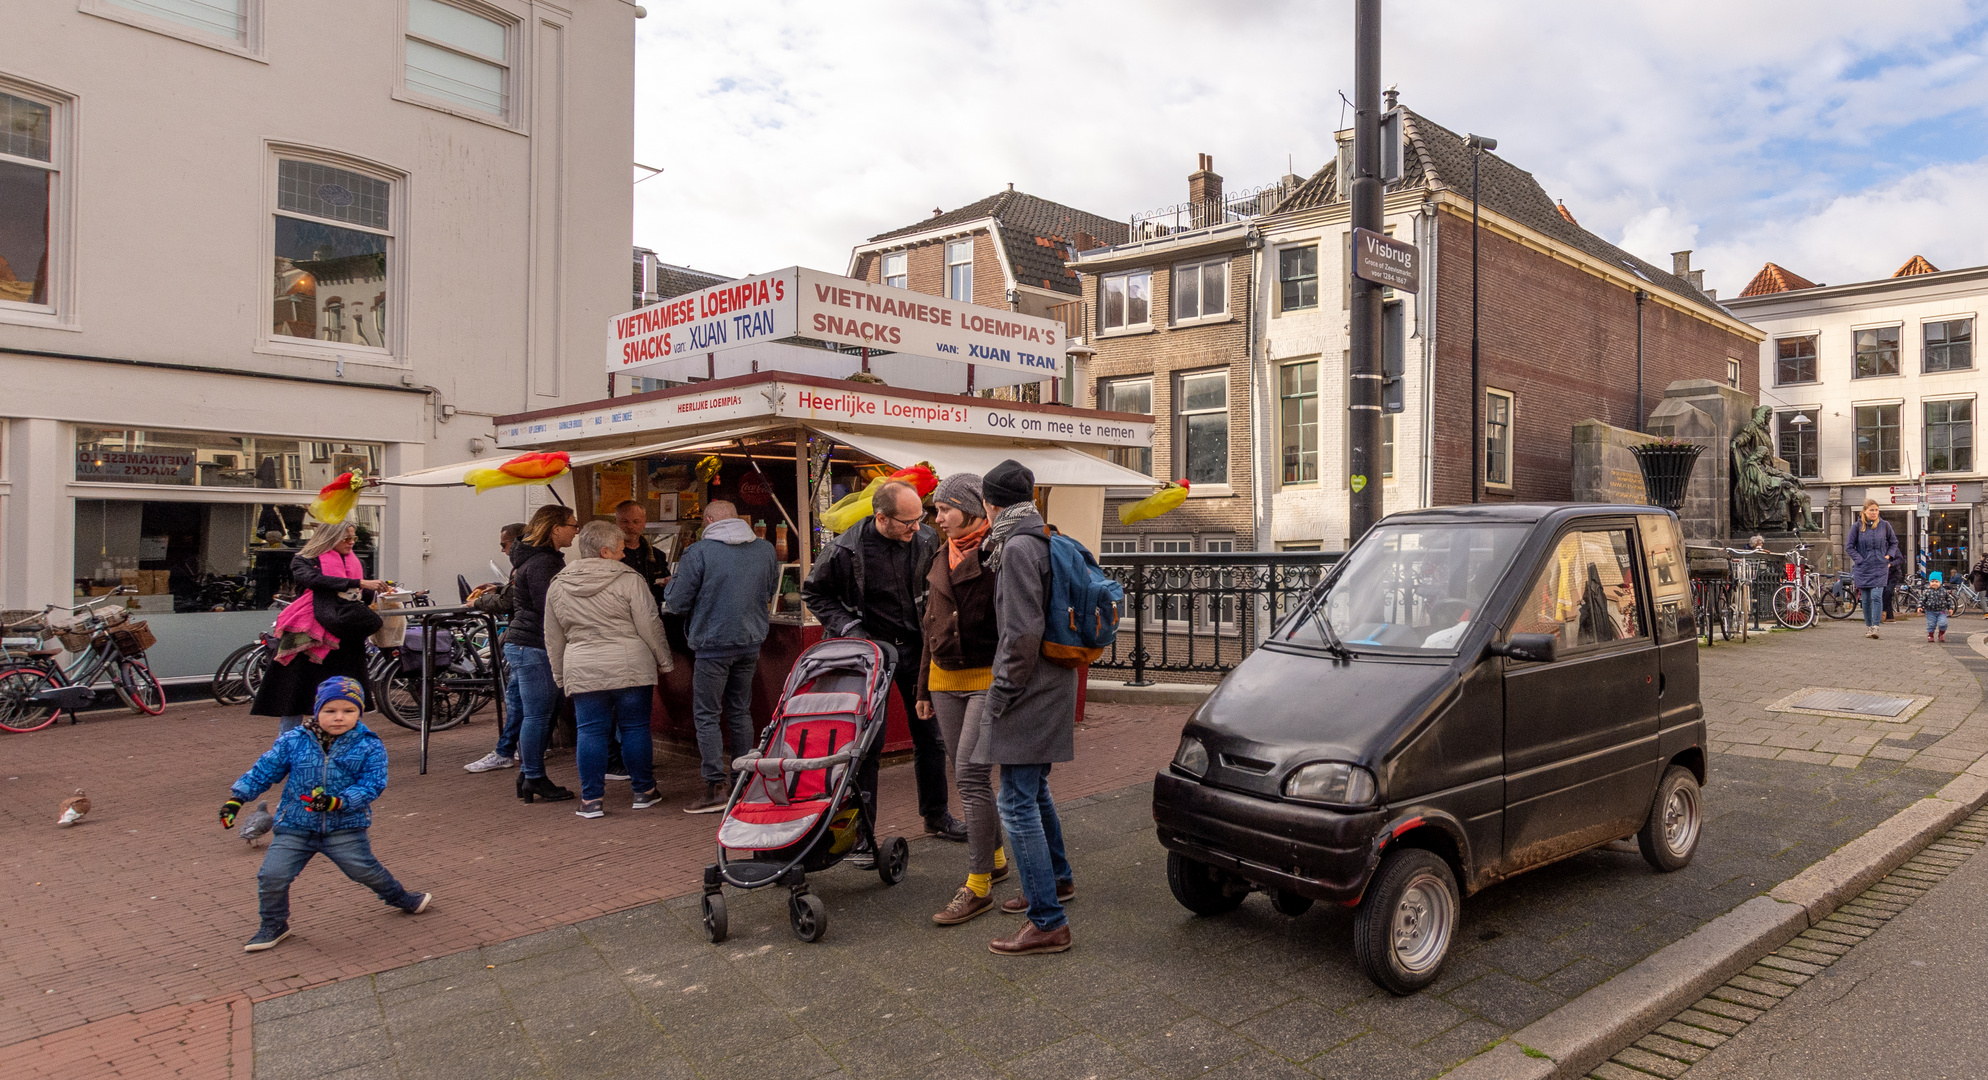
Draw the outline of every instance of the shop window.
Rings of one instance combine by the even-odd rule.
[[[1928,373],[1970,369],[1972,365],[1972,318],[1923,323],[1922,327],[1923,339],[1923,370]]]
[[[882,259],[881,277],[883,285],[898,288],[906,288],[908,279],[908,255],[904,251],[884,255]]]
[[[345,471],[379,476],[384,447],[378,443],[314,442],[268,437],[146,429],[77,427],[75,478],[78,482],[316,491]]]
[[[1176,323],[1226,315],[1227,259],[1204,263],[1176,265],[1173,270],[1173,319]]]
[[[0,81],[0,314],[49,315],[57,310],[52,271],[62,255],[62,224],[68,190],[62,164],[67,152],[61,130],[67,119],[68,101]]]
[[[303,495],[283,503],[78,499],[75,505],[74,587],[77,598],[105,595],[120,588],[133,593],[121,602],[137,612],[165,614],[265,610],[283,605],[299,593],[289,574],[290,562],[307,541],[314,525],[307,525]],[[356,534],[354,550],[368,577],[377,577],[380,508],[364,504],[353,511]]]
[[[405,84],[408,91],[501,119],[507,116],[511,93],[511,39],[514,22],[486,11],[437,0],[408,0],[405,42]]]
[[[1855,411],[1855,466],[1857,475],[1873,475],[1894,474],[1900,471],[1899,404],[1856,406]]]
[[[1817,382],[1817,335],[1804,336],[1778,339],[1776,343],[1777,355],[1775,373],[1776,385]]]
[[[1484,481],[1487,487],[1509,488],[1513,485],[1512,426],[1516,399],[1510,392],[1487,388],[1484,404],[1485,476]]]
[[[393,241],[390,180],[318,162],[287,158],[278,160],[274,221],[273,336],[308,339],[387,352],[389,319],[385,308],[392,293]]]
[[[970,304],[973,300],[973,241],[969,239],[945,244],[947,297]]]
[[[1181,475],[1194,484],[1228,484],[1228,372],[1222,371],[1181,375],[1177,381],[1174,431],[1179,442],[1178,456]]]
[[[1292,311],[1318,307],[1318,247],[1314,244],[1282,248],[1278,253],[1280,311]]]
[[[1899,375],[1899,354],[1900,326],[1889,326],[1854,331],[1855,353],[1854,378],[1860,378]]]
[[[1100,281],[1102,330],[1146,328],[1150,326],[1151,270],[1143,270],[1106,276]]]
[[[1099,397],[1101,410],[1149,415],[1153,412],[1153,380],[1149,377],[1144,378],[1112,380],[1101,384]],[[1152,472],[1152,453],[1150,447],[1135,447],[1115,446],[1108,451],[1109,460],[1116,464],[1150,476]]]
[[[1318,421],[1317,362],[1310,361],[1283,365],[1279,371],[1283,484],[1311,483],[1318,480]]]
[[[1778,436],[1777,455],[1788,461],[1795,475],[1800,478],[1819,478],[1818,431],[1820,410],[1812,408],[1779,412],[1776,418]],[[1795,424],[1796,417],[1803,418],[1804,422]]]
[[[1924,402],[1924,428],[1925,432],[1924,458],[1928,472],[1967,472],[1972,470],[1972,399]]]

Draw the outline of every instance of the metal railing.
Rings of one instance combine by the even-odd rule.
[[[1124,587],[1126,598],[1115,645],[1092,666],[1093,670],[1129,672],[1128,685],[1152,686],[1152,672],[1219,676],[1237,666],[1310,589],[1320,581],[1342,552],[1264,552],[1260,553],[1118,553],[1098,556],[1102,569]]]
[[[1177,232],[1252,219],[1269,213],[1297,188],[1280,182],[1225,193],[1218,199],[1192,201],[1134,214],[1130,219],[1130,240],[1136,241],[1160,238]]]

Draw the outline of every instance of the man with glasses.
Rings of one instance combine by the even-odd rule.
[[[919,809],[929,834],[962,843],[967,838],[964,824],[950,814],[945,748],[935,719],[919,719],[915,705],[917,678],[923,660],[921,622],[926,590],[925,579],[941,543],[936,530],[925,523],[920,498],[910,485],[894,480],[879,487],[873,497],[874,516],[847,530],[823,551],[802,589],[803,599],[830,637],[861,637],[892,644],[897,654],[894,682],[912,734]],[[874,808],[881,738],[858,771],[858,787]],[[859,867],[871,863],[874,853],[859,848],[853,859]]]

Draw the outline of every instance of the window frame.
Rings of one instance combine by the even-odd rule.
[[[1773,337],[1775,354],[1773,358],[1775,386],[1786,386],[1812,384],[1820,381],[1819,362],[1819,332],[1809,332]],[[1798,364],[1805,358],[1801,356],[1786,358],[1781,355],[1781,345],[1794,342],[1807,341],[1810,347],[1806,357],[1809,367],[1809,378],[1784,379],[1782,365],[1784,361],[1791,360]]]
[[[1101,336],[1150,332],[1155,328],[1152,319],[1153,306],[1152,285],[1153,269],[1145,268],[1100,275],[1098,289],[1098,306],[1099,332]],[[1107,301],[1107,289],[1110,283],[1116,281],[1128,281],[1134,278],[1144,278],[1146,282],[1146,317],[1144,321],[1135,323],[1129,322],[1129,310],[1130,290],[1128,286],[1123,292],[1121,322],[1115,326],[1109,322],[1111,315]]]
[[[1102,378],[1098,382],[1096,394],[1097,408],[1101,411],[1121,412],[1126,410],[1112,408],[1111,394],[1118,386],[1144,383],[1146,387],[1149,408],[1153,403],[1157,381],[1152,373]],[[1107,460],[1148,476],[1153,476],[1152,466],[1153,456],[1151,447],[1114,447],[1107,449]],[[1119,455],[1136,450],[1144,450],[1145,469],[1119,459]],[[1155,416],[1152,411],[1138,415]]]
[[[1226,257],[1174,264],[1169,271],[1169,303],[1170,325],[1183,326],[1230,321],[1233,317],[1228,301],[1231,261]],[[1220,267],[1223,277],[1220,299],[1222,310],[1211,313],[1207,311],[1205,283],[1208,267]],[[1183,315],[1180,310],[1180,286],[1185,274],[1193,273],[1196,288],[1197,314]]]
[[[887,287],[908,288],[908,252],[904,251],[882,253],[879,263],[879,282]],[[893,259],[897,260],[900,273],[894,275],[890,273]],[[894,276],[897,280],[893,281]]]
[[[1483,483],[1487,489],[1510,491],[1515,487],[1515,435],[1517,404],[1516,392],[1486,386],[1482,429],[1478,437],[1484,442]],[[1492,420],[1491,401],[1494,397],[1504,400],[1506,414],[1503,431],[1503,448],[1502,459],[1505,479],[1501,481],[1491,480],[1493,458],[1490,439]]]
[[[1894,476],[1902,474],[1902,400],[1852,403],[1853,438],[1852,449],[1853,474],[1857,476]],[[1859,414],[1866,409],[1879,410],[1879,422],[1873,430],[1879,432],[1878,458],[1876,470],[1866,470],[1863,465],[1863,457],[1860,446],[1865,428]],[[1882,409],[1893,409],[1893,453],[1898,457],[1890,469],[1884,468],[1883,455],[1884,451],[1882,433],[1886,427],[1882,422]]]
[[[969,236],[962,239],[944,241],[942,248],[944,294],[946,298],[965,303],[973,303],[974,273],[974,238]],[[965,271],[965,296],[959,296],[954,279],[954,271],[963,267]],[[966,256],[964,262],[954,261],[955,250],[964,248]]]
[[[112,0],[78,0],[79,12],[261,63],[268,64],[264,41],[265,0],[243,0],[243,29],[234,39],[203,32],[188,25],[126,7]]]
[[[1234,461],[1233,445],[1229,437],[1233,432],[1233,410],[1230,398],[1231,369],[1225,366],[1175,372],[1172,381],[1173,399],[1170,406],[1174,434],[1172,452],[1175,475],[1189,480],[1203,489],[1214,488],[1228,490]],[[1218,412],[1224,417],[1224,458],[1222,479],[1214,481],[1194,480],[1188,472],[1190,451],[1187,417],[1213,415]],[[1186,383],[1198,378],[1218,378],[1222,386],[1222,405],[1220,409],[1207,408],[1190,410],[1186,408]]]
[[[1192,585],[1190,578],[1181,592],[1160,591],[1146,595],[1142,619],[1148,627],[1191,632],[1198,605],[1194,596],[1184,590]],[[1143,537],[1146,554],[1193,554],[1195,546],[1193,538],[1184,533]]]
[[[1922,433],[1921,438],[1922,461],[1928,474],[1961,474],[1974,472],[1973,439],[1976,423],[1973,414],[1974,395],[1968,394],[1922,399],[1920,413]],[[1935,469],[1930,445],[1935,425],[1929,414],[1934,406],[1951,406],[1955,404],[1967,405],[1968,418],[1960,423],[1949,419],[1940,423],[1939,427],[1948,429],[1949,437],[1948,451],[1951,468]],[[1953,465],[1951,458],[1955,449],[1951,440],[1953,428],[1965,426],[1968,439],[1966,448],[1968,459],[1964,465]]]
[[[1285,433],[1289,427],[1288,411],[1292,403],[1310,398],[1314,403],[1311,438],[1312,475],[1307,479],[1289,479],[1289,462],[1279,461],[1280,487],[1315,486],[1321,482],[1322,466],[1319,428],[1323,427],[1320,415],[1318,377],[1320,361],[1315,359],[1295,360],[1277,364],[1278,424],[1278,455],[1281,460],[1285,451]],[[1309,393],[1287,394],[1284,386],[1285,372],[1308,365],[1313,367],[1313,387]],[[1305,451],[1300,447],[1299,453],[1301,460]]]
[[[1899,376],[1904,374],[1902,322],[1852,327],[1851,375],[1852,381]],[[1858,339],[1860,335],[1867,333],[1877,334],[1889,330],[1895,334],[1891,349],[1893,371],[1877,370],[1867,374],[1862,371],[1862,361],[1863,351]],[[1875,350],[1881,355],[1884,349],[1881,345]]]
[[[0,324],[31,326],[49,329],[81,330],[76,309],[77,260],[76,135],[77,96],[45,85],[0,73],[0,91],[50,108],[50,155],[47,161],[26,157],[0,154],[0,160],[54,173],[47,216],[47,258],[49,265],[42,304],[0,300]]]
[[[407,318],[409,287],[404,265],[409,175],[386,165],[322,149],[269,141],[264,142],[264,200],[261,210],[261,260],[274,260],[276,217],[283,216],[316,221],[329,220],[277,209],[280,161],[287,160],[324,165],[358,173],[390,184],[388,226],[385,232],[354,223],[331,221],[335,226],[387,237],[388,273],[385,294],[387,306],[395,312],[382,347],[279,335],[273,332],[271,279],[255,274],[258,311],[256,353],[299,357],[400,369],[411,367],[406,355]]]
[[[505,30],[506,58],[501,65],[485,56],[467,53],[446,43],[416,33],[410,29],[410,0],[398,0],[397,69],[390,95],[394,100],[521,134],[528,134],[525,72],[529,70],[528,41],[526,16],[480,0],[436,0],[441,3],[501,25]],[[505,69],[504,86],[505,108],[503,115],[492,114],[410,87],[407,82],[407,41],[412,37],[432,47]]]
[[[1217,634],[1236,631],[1238,624],[1238,613],[1241,608],[1241,595],[1232,591],[1225,595],[1206,595],[1202,610],[1197,614],[1204,628]],[[1233,533],[1217,536],[1204,536],[1201,540],[1202,552],[1208,554],[1232,554],[1236,552],[1236,538]],[[1209,569],[1207,588],[1235,590],[1239,581],[1235,570]]]
[[[1578,538],[1591,534],[1626,533],[1629,568],[1624,572],[1634,600],[1637,634],[1606,641],[1580,642],[1578,633],[1580,600],[1573,601],[1577,610],[1573,621],[1562,624],[1576,627],[1575,641],[1570,644],[1563,640],[1559,642],[1555,664],[1608,652],[1650,647],[1654,640],[1650,600],[1643,586],[1644,575],[1639,570],[1646,560],[1641,545],[1641,530],[1635,523],[1578,523],[1570,525],[1557,536],[1521,594],[1520,615],[1514,622],[1513,633],[1520,632],[1519,627],[1527,627],[1523,632],[1536,632],[1520,620],[1545,575],[1561,566],[1561,550],[1569,540],[1576,540],[1574,559],[1575,574],[1584,578],[1584,556]]]
[[[1975,316],[1970,313],[1959,313],[1944,318],[1926,319],[1920,320],[1921,374],[1942,374],[1975,370],[1973,343]],[[1963,366],[1953,366],[1950,361],[1950,351],[1956,343],[1949,340],[1937,346],[1929,344],[1926,337],[1927,331],[1931,326],[1950,326],[1956,323],[1968,324],[1967,363]],[[1949,366],[1932,368],[1928,362],[1932,348],[1949,350]]]
[[[1319,309],[1319,288],[1320,276],[1318,264],[1319,242],[1313,240],[1306,242],[1281,245],[1276,249],[1276,312],[1280,315],[1287,312],[1314,311]],[[1312,271],[1310,275],[1301,275],[1289,278],[1285,277],[1284,255],[1287,251],[1298,252],[1308,248],[1312,251]],[[1286,284],[1295,283],[1300,285],[1308,279],[1312,285],[1311,303],[1292,305],[1285,302]],[[1302,286],[1299,292],[1302,297]]]
[[[1798,479],[1820,479],[1819,431],[1820,421],[1820,406],[1791,406],[1777,409],[1774,415],[1775,427],[1774,448],[1776,455],[1790,462],[1791,470]],[[1796,415],[1806,415],[1811,422],[1800,430],[1788,430],[1789,420]],[[1783,440],[1793,436],[1797,441],[1797,457],[1787,457]],[[1814,470],[1806,473],[1802,471],[1802,460],[1805,456],[1813,461]],[[1807,445],[1805,449],[1801,446],[1804,441]]]

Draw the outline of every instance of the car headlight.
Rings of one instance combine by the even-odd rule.
[[[1173,761],[1174,766],[1196,777],[1204,776],[1207,770],[1209,761],[1206,749],[1200,741],[1192,737],[1183,737]]]
[[[1362,806],[1370,804],[1375,798],[1377,786],[1373,775],[1363,768],[1342,762],[1321,762],[1307,765],[1293,771],[1282,786],[1285,797],[1295,800],[1341,806]]]

